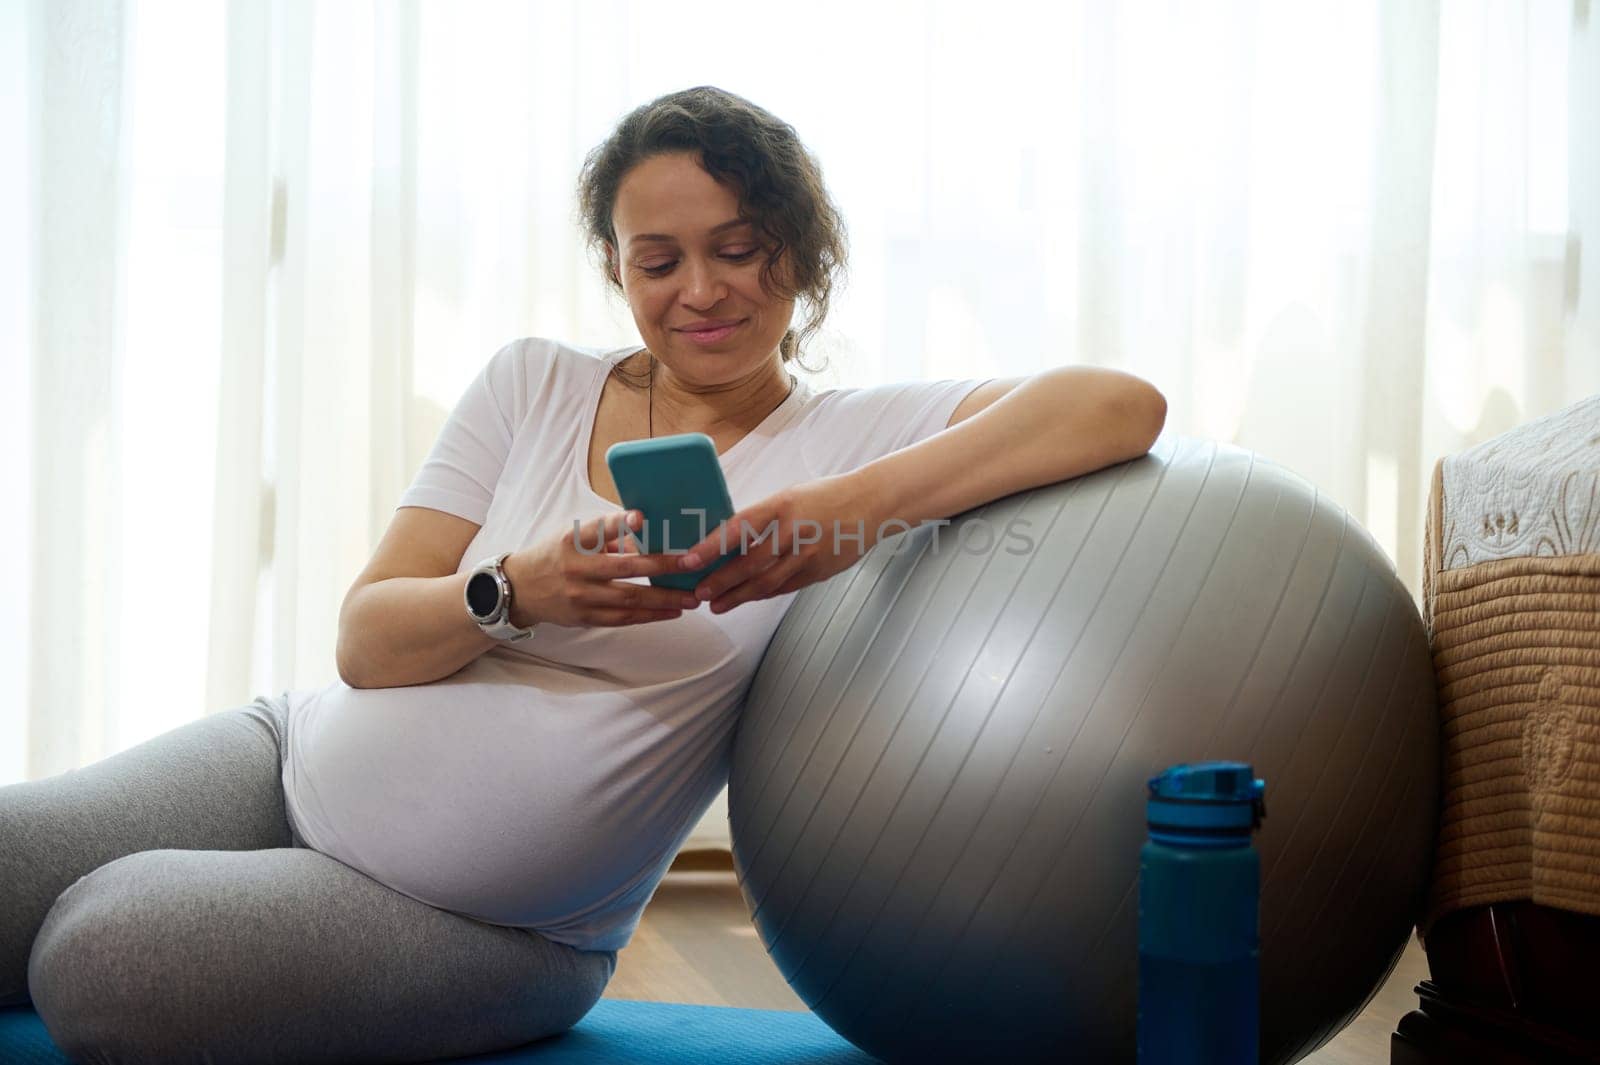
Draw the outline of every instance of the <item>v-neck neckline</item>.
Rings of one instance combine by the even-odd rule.
[[[595,492],[589,473],[589,455],[593,445],[593,435],[605,383],[613,368],[621,362],[646,349],[646,344],[629,348],[624,348],[612,356],[599,359],[600,369],[587,395],[585,420],[580,432],[581,446],[575,449],[576,475],[580,486],[589,497],[610,507],[619,507],[619,503]],[[726,470],[729,460],[739,455],[751,437],[759,433],[804,396],[809,391],[805,382],[795,375],[795,383],[788,396],[757,425],[717,457]]]

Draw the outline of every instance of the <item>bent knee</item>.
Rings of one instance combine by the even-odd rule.
[[[100,1062],[99,1050],[114,1027],[115,995],[104,985],[108,975],[100,966],[94,946],[93,934],[71,895],[70,886],[48,913],[33,945],[27,964],[27,981],[35,1009],[57,1047],[75,1061]]]
[[[573,977],[566,982],[566,997],[561,1009],[556,1011],[552,1033],[566,1032],[589,1013],[602,996],[616,969],[616,951],[595,952],[573,951]]]
[[[138,945],[125,942],[131,930],[127,922],[120,922],[105,890],[113,876],[104,873],[115,861],[77,880],[58,896],[36,936],[28,960],[27,977],[34,1008],[59,1049],[75,1061],[93,1065],[108,1065],[157,1060],[143,1056],[134,1041],[141,1026],[128,1011],[146,992],[160,994],[160,990],[132,986],[140,978],[122,962],[138,953]]]

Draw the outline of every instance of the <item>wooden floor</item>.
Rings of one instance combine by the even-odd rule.
[[[750,921],[726,852],[696,852],[681,855],[654,895],[631,942],[619,955],[618,968],[604,996],[612,998],[804,1011],[805,1005],[786,985],[765,952]],[[1333,1041],[1302,1061],[1316,1065],[1388,1065],[1389,1037],[1399,1018],[1417,1004],[1412,988],[1427,975],[1425,957],[1414,939],[1392,975],[1364,1012]]]

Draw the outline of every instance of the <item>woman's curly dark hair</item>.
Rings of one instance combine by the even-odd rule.
[[[809,310],[799,330],[788,329],[779,345],[784,363],[796,358],[824,320],[835,283],[844,273],[847,251],[843,219],[825,190],[817,161],[789,125],[742,97],[708,85],[666,94],[625,115],[609,137],[587,155],[578,180],[579,207],[587,244],[604,262],[607,281],[620,292],[622,288],[612,250],[617,245],[612,215],[619,186],[627,173],[644,160],[666,152],[695,152],[707,174],[731,187],[738,196],[740,216],[752,222],[769,248],[761,274],[763,289],[784,299],[802,299]],[[776,273],[778,259],[788,251],[792,288],[783,287]]]

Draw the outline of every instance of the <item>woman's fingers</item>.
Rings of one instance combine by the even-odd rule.
[[[682,609],[662,610],[636,610],[612,608],[598,608],[591,613],[589,623],[598,626],[621,626],[670,620],[682,615]]]
[[[575,533],[575,545],[588,563],[584,571],[590,578],[608,580],[682,572],[679,563],[683,552],[641,554],[638,543],[628,533],[629,529],[636,531],[643,525],[637,511],[612,513],[581,524]],[[603,550],[596,547],[602,534],[605,538]]]
[[[731,580],[723,579],[723,569],[707,578],[704,587],[696,591],[705,593],[713,614],[720,614],[746,602],[773,597],[783,593],[782,589],[795,577],[806,568],[805,560],[797,556],[777,560],[764,566],[739,573]]]
[[[582,595],[582,602],[593,607],[655,610],[660,609],[693,609],[700,603],[691,592],[668,587],[658,587],[648,584],[637,584],[624,581],[596,581],[586,587]]]
[[[628,552],[637,553],[627,533],[628,527],[637,528],[641,519],[634,516],[638,512],[626,512],[618,511],[576,523],[564,538],[580,556],[588,558],[603,558]]]
[[[615,538],[608,543],[608,550],[635,555],[640,554],[637,542],[632,533],[640,528],[643,520],[637,511],[621,512],[621,518],[618,524]]]
[[[582,555],[599,555],[616,548],[617,541],[629,512],[618,511],[576,523],[570,533],[572,546]]]
[[[690,592],[626,579],[676,572],[679,555],[643,554],[629,532],[643,528],[643,517],[636,511],[619,510],[575,523],[539,549],[539,562],[545,568],[529,586],[557,606],[551,616],[562,623],[595,626],[620,626],[675,619],[686,609],[696,609],[700,604]]]
[[[576,572],[585,580],[573,598],[587,608],[594,624],[627,624],[640,621],[663,620],[676,616],[684,609],[694,609],[700,604],[692,592],[632,582],[625,579],[681,572],[678,564],[681,554],[642,554],[627,532],[642,527],[642,518],[637,511],[616,511],[578,524],[574,530],[574,543],[583,561]],[[596,546],[603,536],[603,549]]]

